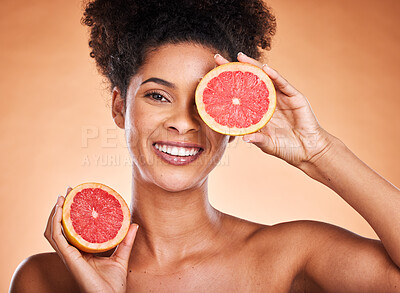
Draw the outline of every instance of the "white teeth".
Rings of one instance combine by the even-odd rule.
[[[176,146],[172,147],[172,151],[169,153],[176,156],[180,153],[179,152],[178,147],[174,147]]]
[[[171,155],[184,157],[185,156],[192,156],[197,154],[200,150],[199,148],[188,148],[172,146],[162,145],[154,144],[156,145],[154,145],[156,149],[161,151],[165,153],[167,153]]]
[[[178,155],[181,156],[185,156],[186,154],[186,149],[184,148],[179,148]]]

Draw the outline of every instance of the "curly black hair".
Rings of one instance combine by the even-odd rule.
[[[222,53],[232,61],[236,60],[236,53],[241,51],[256,59],[260,58],[262,49],[270,50],[271,40],[276,30],[276,20],[270,9],[264,4],[263,0],[175,0],[171,1],[149,0],[92,0],[87,3],[81,22],[90,28],[90,36],[89,45],[92,50],[90,56],[95,59],[98,69],[110,82],[111,88],[118,87],[121,92],[121,96],[124,98],[131,78],[144,62],[146,55],[149,51],[167,43],[192,42],[208,46]]]

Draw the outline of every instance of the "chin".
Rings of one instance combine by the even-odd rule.
[[[198,178],[193,178],[189,176],[184,176],[184,178],[181,177],[183,176],[176,176],[178,174],[175,174],[175,176],[163,176],[162,178],[154,178],[154,183],[161,188],[166,191],[171,192],[180,192],[188,190],[193,188],[197,188],[201,186],[207,178],[203,178],[203,179],[199,181]]]

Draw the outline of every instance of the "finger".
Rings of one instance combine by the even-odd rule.
[[[269,154],[273,154],[274,150],[274,145],[272,139],[268,136],[262,133],[256,133],[248,134],[243,136],[242,138],[245,142],[250,143],[252,143],[259,147],[264,152]]]
[[[77,269],[76,267],[79,266],[79,263],[83,264],[84,260],[79,250],[69,244],[62,232],[62,223],[61,225],[62,217],[62,206],[64,202],[64,197],[60,196],[57,202],[55,212],[52,220],[51,227],[51,239],[54,244],[53,248],[57,251],[61,258],[65,261],[68,266],[72,268]]]
[[[214,57],[214,59],[217,64],[218,65],[220,65],[225,64],[230,62],[219,54],[216,54]]]
[[[52,209],[47,222],[46,228],[44,234],[45,238],[49,240],[49,238],[51,234],[51,224],[54,214],[57,204],[58,200],[58,198],[57,197],[57,201],[56,203]]]
[[[63,203],[63,198],[60,197],[62,196],[58,196],[56,203],[53,208],[48,219],[46,227],[44,234],[45,237],[54,249],[57,251],[56,246],[54,242],[52,237],[53,225],[52,225],[55,213],[57,209],[57,207]]]
[[[266,72],[273,82],[276,88],[278,88],[281,92],[290,97],[300,94],[300,92],[296,89],[285,79],[275,70],[270,67],[266,64],[262,65],[262,69]]]
[[[127,267],[133,244],[136,237],[138,228],[139,226],[136,224],[131,224],[131,225],[126,236],[115,251],[112,256],[114,258],[118,261],[125,267]]]
[[[66,194],[64,200],[65,202],[65,200],[69,194],[72,190],[73,189],[69,186],[68,185],[66,192]],[[64,231],[62,228],[62,233],[65,238],[65,236]]]
[[[237,54],[237,58],[239,62],[242,62],[249,63],[261,68],[262,64],[258,61],[248,56],[242,52],[240,52]]]
[[[64,197],[60,196],[57,202],[55,212],[52,219],[51,228],[51,238],[55,245],[55,249],[64,255],[65,254],[65,250],[71,250],[72,246],[70,246],[63,234],[62,231],[62,223],[61,225],[62,217],[62,206],[64,202]]]
[[[53,208],[48,219],[46,227],[44,234],[45,238],[50,241],[51,237],[51,225],[55,210],[59,200],[60,196],[57,199],[56,205]],[[68,187],[66,191],[66,194],[67,196],[72,189],[71,187]],[[51,242],[50,244],[52,244]],[[62,206],[62,203],[61,204]]]
[[[262,65],[261,64],[260,62],[248,56],[241,52],[239,52],[238,55],[238,61],[243,62],[249,63],[262,68],[268,75],[270,77],[274,84],[281,92],[290,97],[299,94],[299,91],[296,89],[285,79],[275,70],[271,68],[266,64]]]
[[[62,234],[61,222],[62,218],[62,206],[64,202],[64,197],[60,196],[59,197],[56,204],[54,213],[51,221],[50,230],[51,236],[51,240],[54,245],[53,247],[56,251],[60,252],[63,247],[64,242],[68,244],[65,238]],[[61,235],[61,238],[58,236]]]
[[[69,185],[67,188],[67,189],[65,197],[67,197],[70,192],[72,189]]]

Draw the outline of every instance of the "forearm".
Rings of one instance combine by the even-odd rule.
[[[320,154],[312,163],[306,163],[300,168],[311,177],[329,187],[339,195],[358,212],[362,215],[375,231],[381,240],[386,250],[396,265],[400,268],[400,191],[394,186],[383,178],[364,163],[355,155],[338,139],[331,136],[329,146],[325,152]]]

